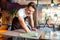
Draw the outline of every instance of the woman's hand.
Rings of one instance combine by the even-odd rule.
[[[32,31],[29,30],[26,31],[27,33]]]
[[[33,31],[37,31],[39,29],[33,28],[32,29]]]

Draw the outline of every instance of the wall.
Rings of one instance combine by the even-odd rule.
[[[19,3],[21,5],[25,5],[29,3],[30,2],[35,2],[37,5],[37,0],[12,0],[12,2]]]

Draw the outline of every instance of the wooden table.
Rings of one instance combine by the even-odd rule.
[[[21,29],[17,29],[19,30],[9,31],[2,33],[0,33],[1,34],[5,35],[3,36],[15,37],[23,38],[30,39],[39,39],[42,34],[42,33],[43,32],[39,31],[40,32],[36,31],[40,34],[36,37],[24,37],[20,36],[20,33],[25,33],[25,31]],[[42,38],[43,38],[43,37],[42,36]]]

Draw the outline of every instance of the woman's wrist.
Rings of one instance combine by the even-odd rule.
[[[31,27],[34,28],[34,26]]]

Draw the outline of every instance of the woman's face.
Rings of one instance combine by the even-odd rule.
[[[27,11],[28,13],[29,14],[33,14],[35,10],[34,8],[30,6]]]

